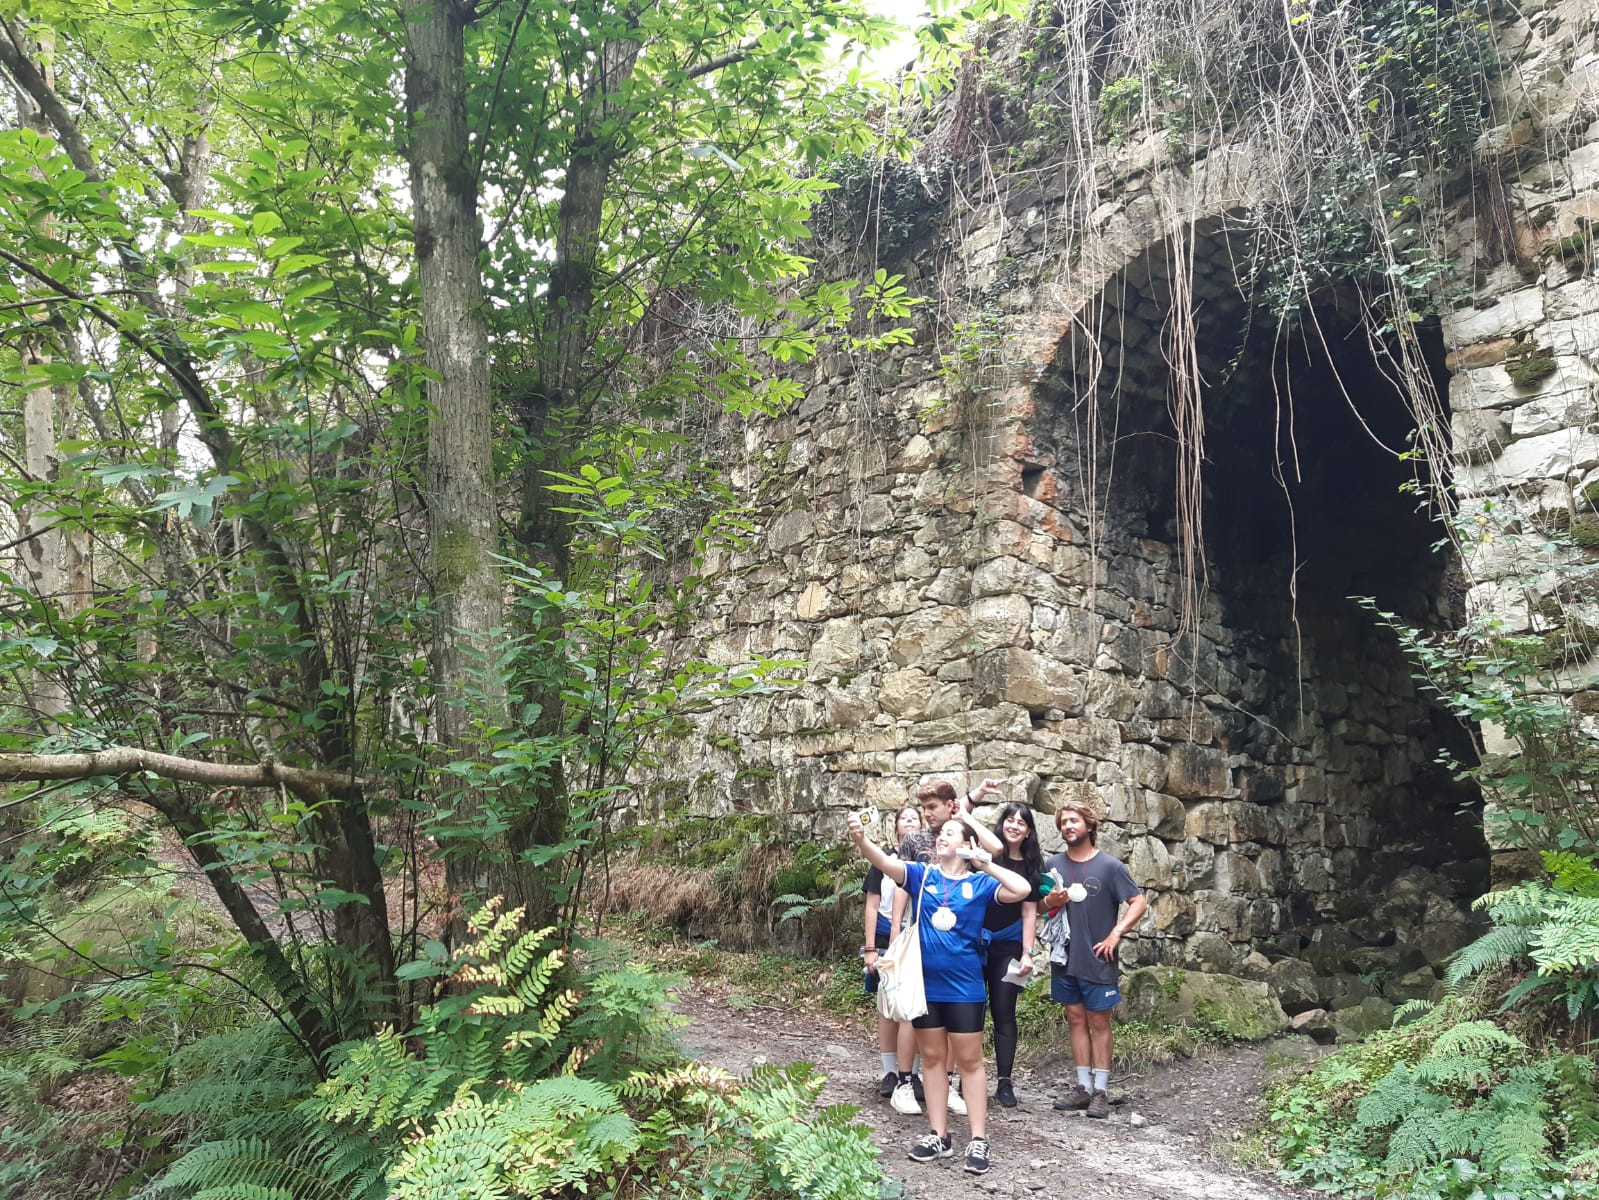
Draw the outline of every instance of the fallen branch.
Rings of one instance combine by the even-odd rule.
[[[313,801],[324,799],[327,789],[363,788],[365,782],[358,777],[282,765],[270,759],[254,764],[214,763],[129,747],[113,747],[101,751],[52,754],[0,753],[0,782],[90,779],[103,776],[117,777],[146,772],[164,778],[218,786],[253,787],[286,787],[302,798]]]

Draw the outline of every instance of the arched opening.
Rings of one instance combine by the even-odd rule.
[[[1172,720],[1123,721],[1124,742],[1146,742],[1166,756],[1161,788],[1184,805],[1184,838],[1166,837],[1167,879],[1167,925],[1144,959],[1220,969],[1241,967],[1251,949],[1309,959],[1320,974],[1352,971],[1394,978],[1457,947],[1471,932],[1468,901],[1486,885],[1488,854],[1482,833],[1480,797],[1437,762],[1441,750],[1469,759],[1468,732],[1418,689],[1396,641],[1354,597],[1368,596],[1412,626],[1439,631],[1460,624],[1459,563],[1416,480],[1414,406],[1380,336],[1370,332],[1353,295],[1329,291],[1286,324],[1253,304],[1237,283],[1245,248],[1217,223],[1196,232],[1188,256],[1156,244],[1115,276],[1062,347],[1035,420],[1034,442],[1053,477],[1055,500],[1089,531],[1111,596],[1084,595],[1081,603],[1134,627],[1165,633],[1165,644],[1140,660],[1094,664],[1132,677],[1144,712],[1159,694]],[[1173,360],[1198,367],[1203,454],[1174,408]],[[1185,587],[1179,515],[1186,495],[1198,514],[1204,569]],[[1447,395],[1441,335],[1425,324],[1419,332],[1437,396]],[[1174,294],[1195,314],[1191,327],[1173,318]],[[1198,488],[1184,488],[1184,459],[1198,472]],[[1171,262],[1193,264],[1174,289]]]

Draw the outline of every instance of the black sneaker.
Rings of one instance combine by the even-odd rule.
[[[1017,1106],[1017,1101],[1012,1082],[1009,1078],[1001,1078],[997,1083],[995,1094],[995,1099],[1002,1107],[1013,1108]]]
[[[948,1158],[954,1156],[954,1145],[952,1139],[940,1136],[934,1131],[915,1141],[907,1156],[914,1162],[929,1162],[944,1158]]]
[[[1107,1093],[1101,1090],[1094,1092],[1085,1112],[1086,1117],[1103,1119],[1108,1117],[1110,1107]]]
[[[922,1078],[920,1074],[913,1074],[911,1078],[911,1084],[915,1100],[919,1103],[925,1103],[925,1096]]]
[[[974,1137],[968,1143],[965,1154],[964,1167],[968,1173],[979,1174],[987,1173],[990,1165],[988,1150],[988,1142],[986,1138]]]
[[[898,1082],[898,1076],[896,1072],[891,1071],[884,1074],[880,1082],[879,1091],[880,1098],[889,1100]]]

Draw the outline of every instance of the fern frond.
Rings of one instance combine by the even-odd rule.
[[[261,1138],[248,1138],[206,1142],[183,1156],[142,1194],[149,1197],[180,1193],[191,1196],[231,1197],[254,1196],[272,1199],[283,1195],[292,1200],[348,1200],[348,1194],[327,1178],[312,1152],[303,1147],[288,1151]]]
[[[1451,990],[1458,990],[1465,981],[1484,972],[1498,970],[1530,956],[1533,932],[1531,927],[1516,925],[1500,925],[1491,929],[1460,950],[1449,963],[1444,976],[1445,986]]]
[[[1421,1019],[1433,1011],[1434,1005],[1432,1001],[1424,999],[1413,999],[1405,1002],[1398,1007],[1393,1014],[1392,1023],[1397,1026]]]
[[[1428,1057],[1470,1056],[1490,1059],[1496,1056],[1515,1055],[1525,1052],[1528,1046],[1521,1039],[1487,1020],[1474,1020],[1459,1023],[1444,1031],[1436,1040]]]
[[[1567,896],[1547,911],[1546,918],[1532,937],[1531,958],[1544,974],[1557,974],[1576,971],[1591,972],[1599,968],[1599,899],[1582,896]]]

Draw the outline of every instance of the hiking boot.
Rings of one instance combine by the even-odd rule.
[[[897,1083],[891,1095],[890,1104],[894,1111],[903,1115],[920,1115],[923,1111],[910,1082]]]
[[[949,1082],[948,1101],[947,1105],[949,1113],[961,1116],[967,1115],[968,1109],[960,1088],[960,1082],[957,1077],[951,1076]]]
[[[952,1157],[954,1153],[953,1139],[939,1136],[936,1132],[931,1132],[914,1142],[907,1156],[914,1162],[930,1162],[939,1159]]]
[[[890,1099],[898,1084],[898,1074],[891,1071],[884,1074],[879,1086],[879,1096],[883,1099]]]
[[[1017,1106],[1017,1101],[1012,1082],[1009,1078],[1002,1078],[997,1082],[995,1097],[997,1103],[1006,1108],[1013,1108]]]
[[[1107,1093],[1103,1090],[1094,1092],[1086,1108],[1085,1117],[1104,1119],[1109,1116],[1109,1102]]]
[[[1092,1095],[1079,1084],[1074,1084],[1071,1089],[1058,1099],[1053,1102],[1053,1109],[1063,1111],[1081,1111],[1087,1109],[1092,1102]]]
[[[919,1103],[925,1103],[925,1095],[923,1081],[921,1075],[918,1073],[912,1075],[911,1082],[915,1100]]]
[[[974,1137],[968,1143],[965,1154],[964,1167],[968,1173],[979,1174],[987,1173],[990,1167],[988,1148],[988,1142],[986,1138]]]

